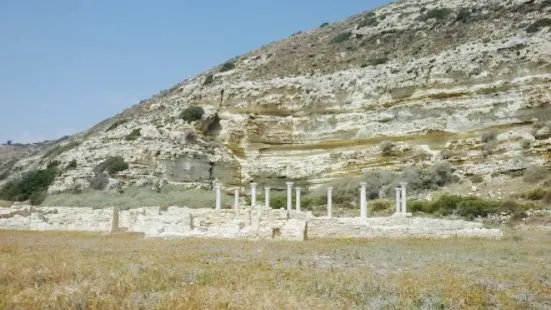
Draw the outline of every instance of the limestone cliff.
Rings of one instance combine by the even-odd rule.
[[[535,164],[549,164],[551,157],[551,126],[532,126],[551,120],[551,19],[551,1],[547,0],[410,0],[397,2],[377,10],[352,17],[340,23],[327,25],[301,33],[238,57],[221,66],[185,81],[61,144],[55,150],[30,157],[17,163],[16,167],[37,167],[57,159],[64,165],[75,159],[78,167],[63,173],[49,190],[60,191],[79,185],[86,186],[95,166],[109,156],[123,156],[131,168],[117,176],[126,185],[143,185],[164,180],[192,185],[210,184],[216,178],[231,186],[253,180],[280,186],[285,178],[318,184],[345,175],[358,174],[367,169],[399,169],[415,164],[420,165],[446,159],[456,165],[458,174],[510,172]],[[182,111],[191,106],[201,107],[206,111],[201,121],[187,124],[180,117]],[[379,144],[387,140],[395,143],[395,151],[389,156],[382,156]],[[497,138],[490,146],[481,139],[485,132],[496,132]]]

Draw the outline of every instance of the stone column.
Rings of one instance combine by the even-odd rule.
[[[328,187],[327,190],[327,215],[329,219],[332,219],[332,192],[333,188],[332,187]]]
[[[286,183],[287,187],[287,211],[291,211],[292,209],[292,190],[293,182],[288,182]]]
[[[300,187],[296,187],[296,211],[300,212],[301,210],[301,189]]]
[[[407,197],[406,192],[407,182],[402,182],[401,185],[401,204],[402,208],[401,213],[405,216],[407,213]]]
[[[270,209],[270,187],[266,187],[264,188],[265,190],[265,207],[266,209]]]
[[[360,209],[361,207],[360,218],[361,224],[366,224],[367,222],[367,200],[366,189],[367,183],[365,182],[361,182],[360,185],[361,186],[360,191]]]
[[[256,191],[257,183],[252,183],[250,184],[251,188],[251,208],[255,208],[256,206]]]
[[[234,208],[236,215],[239,215],[240,211],[239,210],[239,203],[240,189],[236,187],[234,190]]]
[[[217,212],[221,210],[221,185],[217,183],[215,186],[216,196],[216,210]]]
[[[396,198],[396,209],[395,214],[398,215],[401,213],[401,188],[397,187],[395,188]]]

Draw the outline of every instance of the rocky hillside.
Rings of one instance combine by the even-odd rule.
[[[93,169],[110,156],[122,156],[130,168],[113,176],[124,186],[140,186],[164,182],[193,186],[208,185],[217,178],[229,186],[253,181],[280,187],[286,178],[309,184],[323,183],[339,177],[360,174],[367,170],[384,169],[398,171],[413,165],[422,166],[445,160],[455,165],[457,175],[510,173],[534,165],[549,165],[551,158],[551,27],[551,0],[410,0],[397,2],[372,12],[363,13],[336,24],[322,24],[319,28],[301,33],[238,57],[199,76],[186,80],[71,139],[16,163],[14,169],[45,167],[50,161],[58,160],[66,168],[49,191],[59,191],[88,186],[95,173]]]

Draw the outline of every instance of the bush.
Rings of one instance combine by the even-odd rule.
[[[381,153],[384,156],[391,156],[395,147],[393,143],[389,141],[383,141],[379,146]]]
[[[47,196],[47,192],[45,191],[34,191],[29,197],[29,202],[34,206],[39,205],[45,200]]]
[[[401,176],[400,179],[408,183],[408,188],[414,192],[425,190],[434,190],[446,185],[457,182],[459,178],[453,174],[453,166],[447,162],[441,162],[424,169],[418,168],[411,168],[404,171]]]
[[[212,84],[214,79],[213,74],[208,74],[205,79],[203,83],[204,86]]]
[[[98,165],[94,170],[95,174],[99,175],[106,171],[110,175],[116,174],[117,173],[128,169],[129,165],[125,162],[123,158],[119,156],[115,156],[117,157],[110,157],[103,162]]]
[[[67,166],[67,169],[73,169],[77,167],[77,162],[74,158],[73,160],[71,160]]]
[[[470,9],[468,8],[461,8],[458,13],[456,19],[457,22],[468,23],[472,22],[473,20],[472,14]]]
[[[126,119],[117,119],[116,121],[109,126],[106,130],[106,132],[107,132],[111,131],[124,124],[128,122],[130,120]]]
[[[189,123],[193,122],[194,121],[200,120],[204,114],[204,112],[203,108],[194,106],[191,106],[186,109],[180,114],[180,118]]]
[[[483,182],[484,180],[484,178],[480,175],[476,174],[478,175],[473,175],[470,177],[470,181],[474,184],[478,184]]]
[[[452,12],[452,10],[448,8],[437,8],[428,11],[419,17],[419,20],[426,21],[430,19],[435,19],[439,21],[446,19]]]
[[[521,197],[525,199],[534,201],[541,200],[547,195],[547,191],[542,188],[537,188],[522,194]]]
[[[493,141],[495,141],[497,138],[497,134],[495,131],[491,131],[489,132],[484,132],[481,136],[481,138],[482,142],[487,143]]]
[[[128,141],[133,141],[140,137],[141,135],[141,128],[136,128],[128,135],[124,138]]]
[[[331,41],[331,43],[338,44],[343,42],[347,40],[351,37],[352,33],[349,31],[347,32],[345,32],[341,33],[333,38]]]
[[[82,143],[78,141],[72,141],[63,145],[58,144],[48,150],[43,157],[45,158],[52,157],[56,157],[59,155],[79,146]]]
[[[363,18],[359,23],[357,27],[357,29],[359,29],[365,27],[369,27],[373,26],[373,27],[378,25],[378,22],[376,18],[372,15],[371,15]]]
[[[532,183],[536,183],[547,178],[547,177],[549,173],[545,167],[539,166],[531,166],[526,169],[523,176],[525,182]]]
[[[329,23],[327,22],[322,23],[319,27],[319,28],[323,28],[329,25]]]
[[[531,145],[531,142],[528,140],[523,140],[521,143],[521,147],[524,149],[529,149]]]
[[[28,172],[18,179],[6,183],[0,190],[0,199],[14,201],[24,201],[30,199],[31,197],[37,201],[40,193],[45,193],[50,185],[53,183],[58,173],[57,168],[53,167],[52,168],[40,170],[35,170]]]
[[[220,71],[220,72],[224,72],[229,71],[235,69],[235,63],[230,61],[228,61],[221,66]]]
[[[385,56],[378,58],[374,58],[369,60],[365,63],[360,66],[363,68],[364,68],[368,66],[375,66],[387,63],[389,59]]]
[[[547,18],[543,18],[545,19],[541,19],[535,22],[525,29],[529,33],[533,33],[537,32],[541,29],[545,27],[551,27],[551,19]]]
[[[89,180],[90,185],[90,189],[91,188],[95,190],[104,190],[107,185],[109,181],[108,180],[108,176],[104,173],[100,173],[98,174],[97,174]]]

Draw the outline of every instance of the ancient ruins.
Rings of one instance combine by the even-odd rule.
[[[257,203],[257,183],[250,183],[250,205],[244,205],[240,198],[241,188],[234,188],[235,199],[232,209],[223,209],[221,200],[222,184],[218,183],[214,186],[216,201],[214,209],[193,209],[185,207],[144,207],[126,210],[120,210],[116,207],[100,209],[91,208],[14,206],[0,209],[0,229],[44,231],[48,230],[63,231],[115,232],[122,231],[143,233],[147,237],[170,238],[208,238],[266,240],[301,240],[327,238],[372,238],[377,237],[400,238],[412,237],[419,238],[441,238],[462,237],[501,238],[502,232],[497,229],[485,229],[481,223],[459,220],[449,220],[413,217],[407,211],[406,182],[396,189],[396,211],[391,217],[370,217],[370,210],[366,192],[366,184],[361,182],[359,187],[360,203],[360,217],[333,217],[332,188],[327,187],[327,215],[322,217],[316,217],[310,212],[301,210],[301,187],[295,187],[295,205],[293,209],[293,182],[287,182],[287,207],[280,209],[272,209],[270,205],[270,187],[265,187],[265,203]]]

